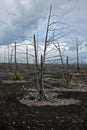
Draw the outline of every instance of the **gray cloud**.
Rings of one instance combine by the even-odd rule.
[[[75,30],[78,30],[79,33],[78,34],[82,36],[82,39],[84,34],[84,38],[86,38],[86,34],[87,26],[86,28],[87,16],[87,7],[86,9],[87,1],[85,0],[66,0],[60,1],[62,0],[54,0],[54,2],[50,0],[2,0],[4,1],[0,1],[0,26],[0,44],[5,44],[10,43],[16,41],[25,40],[27,36],[32,36],[35,31],[36,30],[40,28],[41,29],[45,27],[43,24],[46,24],[49,8],[50,3],[53,2],[53,12],[57,14],[62,12],[63,13],[64,13],[67,18],[70,19],[70,23],[75,26]],[[42,33],[42,30],[41,31]]]

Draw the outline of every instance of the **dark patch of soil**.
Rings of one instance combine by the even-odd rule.
[[[82,102],[78,105],[59,106],[29,106],[29,107],[20,103],[17,99],[18,96],[22,96],[27,92],[23,90],[20,85],[11,85],[7,86],[1,86],[0,89],[0,126],[0,130],[87,130],[87,93],[85,92],[61,92],[61,97],[59,94],[57,98],[59,97],[62,98],[73,98],[78,99]]]

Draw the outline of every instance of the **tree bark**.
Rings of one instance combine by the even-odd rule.
[[[45,62],[46,51],[47,47],[47,42],[49,29],[50,20],[51,16],[52,6],[50,6],[50,8],[48,20],[46,32],[45,42],[44,53],[43,62]]]
[[[15,43],[15,81],[17,78],[17,66],[16,55],[16,41]]]
[[[39,98],[39,100],[47,100],[47,97],[44,90],[44,86],[43,75],[43,58],[41,54],[41,63],[40,76],[40,90],[39,95],[40,93]]]
[[[78,50],[78,39],[76,38],[77,50],[76,49],[77,53],[77,71],[79,74],[80,69],[79,65],[79,61]]]

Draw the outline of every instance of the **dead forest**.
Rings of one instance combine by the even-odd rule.
[[[63,22],[64,20],[63,18],[52,14],[52,6],[50,6],[49,14],[47,20],[47,24],[45,38],[43,45],[39,44],[38,39],[36,34],[33,35],[23,47],[25,50],[25,52],[18,52],[18,48],[21,48],[21,43],[20,45],[15,41],[11,46],[10,43],[7,47],[7,51],[6,56],[7,54],[8,59],[7,63],[0,63],[0,129],[3,130],[66,130],[64,129],[71,130],[87,130],[87,64],[80,62],[79,55],[79,42],[78,38],[75,38],[76,46],[76,50],[75,61],[71,59],[69,55],[63,55],[63,51],[60,40],[65,37],[71,33],[70,26],[72,26]],[[24,63],[18,59],[21,55],[25,57]],[[33,49],[29,52],[30,47]],[[62,25],[60,26],[57,28],[58,25]]]

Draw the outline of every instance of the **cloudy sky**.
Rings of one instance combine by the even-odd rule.
[[[80,51],[82,48],[83,52],[84,50],[87,45],[86,46],[87,36],[86,34],[87,30],[87,0],[0,0],[0,42],[1,48],[16,41],[16,42],[20,42],[20,44],[28,38],[33,36],[33,34],[38,34],[39,44],[40,44],[44,43],[46,27],[50,4],[52,3],[53,7],[52,11],[52,15],[56,15],[60,17],[63,17],[63,22],[67,24],[65,25],[69,25],[68,28],[67,33],[68,31],[72,32],[66,37],[63,37],[60,42],[65,41],[71,41],[67,43],[64,44],[68,46],[68,54],[67,54],[67,50],[66,46],[65,49],[66,55],[70,55],[70,54],[75,53],[75,45],[76,47],[75,39],[77,36],[80,46]],[[0,54],[5,53],[5,52],[0,49]]]

